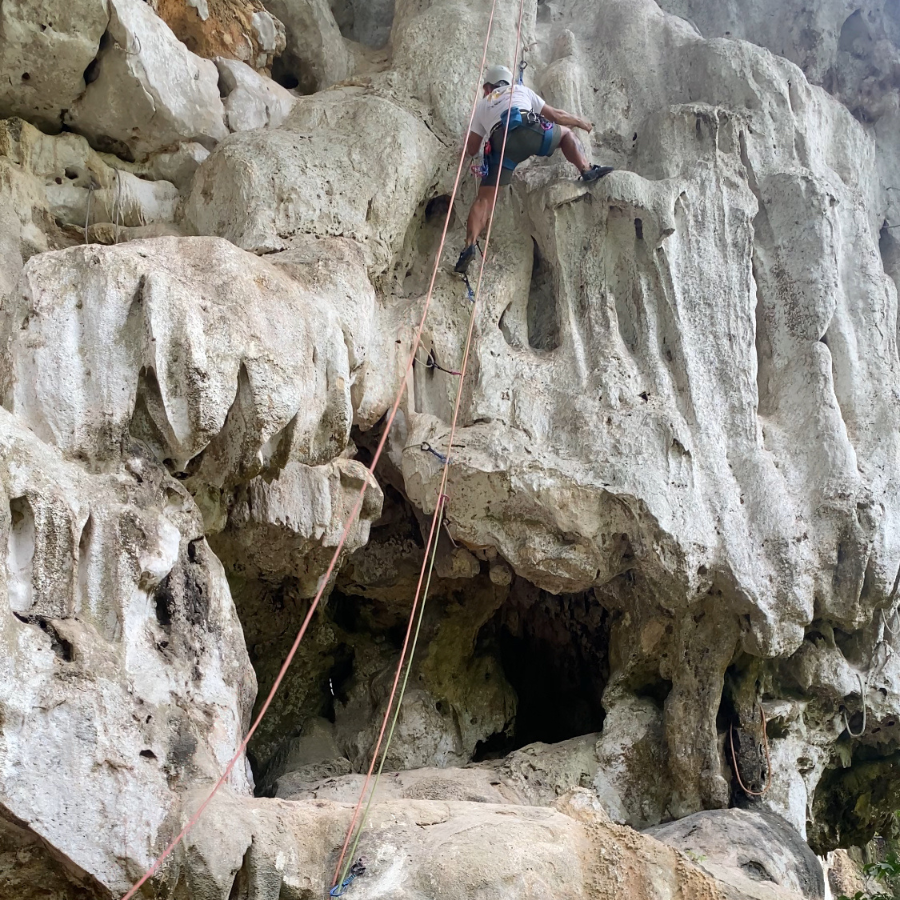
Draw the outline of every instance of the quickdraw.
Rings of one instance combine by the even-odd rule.
[[[463,279],[465,283],[467,291],[467,299],[474,304],[476,299],[476,295],[467,273],[463,273]],[[483,259],[484,257],[484,252],[477,240],[475,246],[476,246]]]
[[[365,874],[367,861],[364,857],[360,857],[350,868],[348,877],[340,884],[335,886],[330,890],[329,895],[333,897],[341,897],[348,886],[357,878]]]
[[[431,445],[427,442],[422,442],[420,449],[435,456],[443,465],[446,465],[448,461],[448,457],[431,447]]]
[[[435,359],[433,350],[429,350],[427,359],[423,362],[416,354],[416,361],[423,365],[428,369],[437,370],[453,376],[460,376],[461,372],[454,370],[450,370],[440,365]]]

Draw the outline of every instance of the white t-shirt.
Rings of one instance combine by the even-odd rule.
[[[500,122],[502,114],[506,112],[510,106],[509,90],[513,90],[512,107],[517,107],[524,112],[531,111],[539,114],[545,106],[544,100],[531,89],[522,85],[517,84],[513,86],[502,86],[478,102],[471,129],[475,133],[482,137],[488,136],[496,125]]]

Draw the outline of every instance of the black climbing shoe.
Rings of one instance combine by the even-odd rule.
[[[467,246],[461,253],[455,267],[454,272],[461,274],[466,274],[469,267],[475,255],[476,249],[475,244]]]
[[[587,183],[596,181],[604,177],[614,171],[614,167],[593,165],[593,166],[581,174],[580,180]]]

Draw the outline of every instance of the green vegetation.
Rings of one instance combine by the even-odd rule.
[[[851,897],[842,894],[837,900],[895,900],[896,893],[893,889],[895,880],[900,878],[900,857],[896,851],[890,851],[883,859],[863,866],[864,875],[891,889],[890,893],[881,891],[874,893],[858,891]]]

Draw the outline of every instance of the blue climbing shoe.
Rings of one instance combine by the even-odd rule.
[[[580,180],[587,183],[590,183],[601,179],[610,173],[614,171],[614,167],[593,165],[593,166],[581,174]]]
[[[465,275],[475,255],[476,249],[475,244],[465,247],[459,257],[454,270],[457,273]]]

